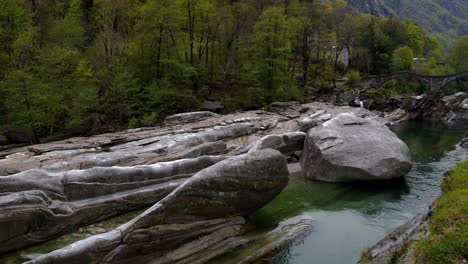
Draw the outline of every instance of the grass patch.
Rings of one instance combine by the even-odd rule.
[[[468,257],[468,160],[459,164],[445,175],[442,185],[443,194],[437,200],[432,214],[429,221],[430,235],[418,243],[418,249],[419,255],[425,263],[436,264],[447,264],[464,263]]]
[[[367,249],[361,252],[361,256],[360,261],[361,264],[365,264],[371,262],[373,260],[372,253],[370,248]]]

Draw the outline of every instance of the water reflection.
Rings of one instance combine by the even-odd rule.
[[[407,143],[411,151],[414,162],[425,163],[441,159],[449,151],[455,149],[455,145],[460,141],[463,134],[467,132],[468,127],[465,120],[459,120],[449,124],[434,121],[432,122],[427,121],[423,122],[411,122],[403,123],[391,128],[401,139]]]
[[[360,185],[347,185],[312,182],[299,175],[292,176],[288,185],[276,199],[251,216],[251,220],[257,224],[261,229],[268,229],[273,227],[280,221],[304,213],[309,215],[317,220],[315,231],[306,239],[302,245],[291,247],[270,261],[273,263],[309,263],[332,264],[355,263],[358,259],[362,250],[378,241],[395,228],[404,223],[431,203],[440,192],[439,186],[442,174],[460,161],[468,158],[468,152],[455,146],[468,130],[468,122],[465,118],[447,126],[436,122],[412,122],[400,125],[393,128],[400,138],[408,144],[414,161],[412,170],[403,181],[388,183]]]
[[[405,181],[398,181],[373,185],[367,184],[358,184],[352,185],[315,182],[305,178],[301,174],[291,175],[289,184],[276,199],[254,214],[249,218],[260,227],[268,227],[275,226],[277,222],[295,216],[304,212],[317,210],[328,211],[335,211],[352,210],[366,214],[370,216],[380,214],[384,207],[381,203],[396,202],[401,200],[401,196],[409,193],[409,187]]]

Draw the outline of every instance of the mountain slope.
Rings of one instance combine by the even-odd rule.
[[[421,26],[430,32],[436,35],[446,47],[450,41],[468,33],[468,0],[348,0],[349,3],[359,9],[360,11],[370,13],[381,17],[388,16],[394,16],[412,21]]]

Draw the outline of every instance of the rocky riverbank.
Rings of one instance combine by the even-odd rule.
[[[366,165],[367,169],[349,160],[339,166],[351,168],[356,167],[354,176],[345,180],[331,177],[332,181],[374,180],[372,174],[379,180],[401,177],[409,170],[411,162],[406,147],[385,125],[390,123],[381,114],[361,108],[341,107],[320,103],[302,104],[292,103],[274,103],[265,110],[243,112],[223,116],[208,112],[184,113],[168,117],[163,127],[137,129],[85,138],[75,138],[0,152],[0,185],[5,186],[0,195],[0,222],[4,231],[0,236],[0,252],[5,253],[47,240],[86,225],[131,211],[152,206],[141,215],[114,230],[79,241],[72,245],[34,259],[31,263],[98,263],[126,263],[138,258],[143,263],[151,259],[158,259],[159,263],[193,261],[201,252],[217,255],[246,243],[245,239],[236,239],[249,230],[247,216],[273,199],[287,185],[288,173],[286,161],[306,160],[312,154],[302,154],[304,146],[312,146],[324,138],[310,141],[310,130],[324,128],[339,123],[347,129],[343,134],[359,131],[385,134],[388,140],[362,136],[360,140],[349,145],[349,138],[339,138],[332,144],[319,149],[318,155],[330,157],[329,151],[337,148],[336,153],[351,153],[342,149],[344,143],[349,150],[374,144],[378,153],[388,146],[395,147],[397,151],[375,156],[373,162]],[[363,148],[351,155],[356,160],[365,160]],[[302,167],[307,174],[324,164]],[[374,170],[385,163],[385,172]],[[343,118],[351,118],[351,122],[342,122]],[[326,164],[337,164],[332,158]],[[299,226],[292,225],[292,230]]]
[[[468,112],[468,95],[464,92],[459,92],[449,96],[445,96],[441,93],[436,91],[429,91],[428,93],[415,96],[399,96],[390,98],[383,102],[377,102],[366,90],[362,91],[357,91],[353,90],[344,93],[335,99],[337,103],[343,103],[356,106],[361,106],[374,111],[382,111],[386,119],[393,123],[396,123],[409,120],[430,120],[434,121],[450,122],[457,118],[457,112]]]
[[[466,242],[467,215],[466,211],[467,191],[468,187],[466,177],[468,170],[468,161],[465,160],[444,174],[442,182],[442,193],[430,207],[417,215],[412,219],[392,232],[376,244],[362,253],[360,264],[369,264],[392,263],[398,264],[433,263],[459,263],[466,262],[466,257],[467,249]],[[461,142],[460,147],[464,147],[465,139]]]

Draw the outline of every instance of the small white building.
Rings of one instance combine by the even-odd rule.
[[[350,51],[348,45],[343,45],[343,46],[339,52],[337,58],[338,62],[341,62],[344,66],[344,70],[345,70],[349,67],[350,61]]]

